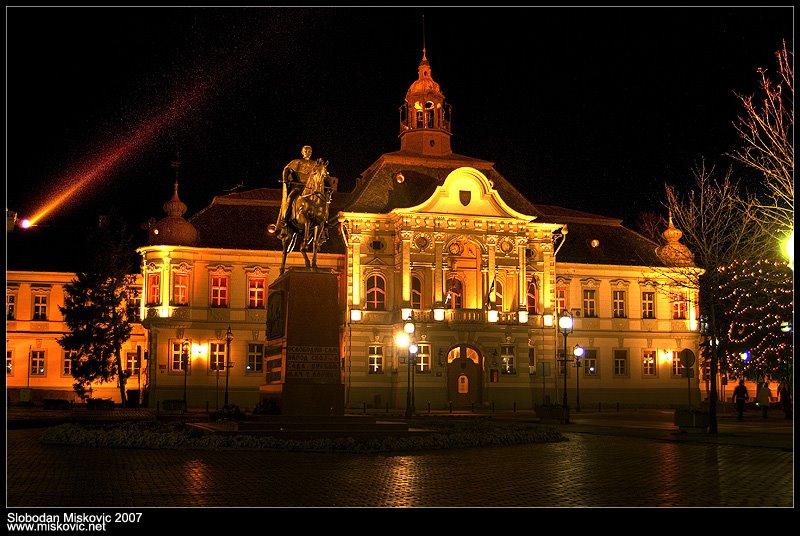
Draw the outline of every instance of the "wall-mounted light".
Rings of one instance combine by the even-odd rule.
[[[412,312],[412,308],[402,308],[401,311],[401,317],[403,321],[408,320],[411,316]]]
[[[351,309],[350,313],[350,317],[351,321],[360,321],[362,318],[362,311],[359,309]]]
[[[526,310],[520,310],[518,313],[518,319],[520,324],[524,324],[528,323],[529,317],[528,311]]]
[[[444,308],[441,303],[437,303],[434,308],[433,310],[434,318],[435,321],[443,321],[445,317],[445,312]]]
[[[494,323],[498,322],[499,318],[499,314],[497,310],[495,309],[489,309],[487,312],[487,318],[488,322],[493,323]]]
[[[543,323],[545,327],[553,327],[554,323],[554,317],[552,313],[547,313],[543,315]]]
[[[405,320],[403,328],[404,332],[410,335],[414,333],[415,331],[415,325],[413,319],[414,318],[410,318],[406,320]]]

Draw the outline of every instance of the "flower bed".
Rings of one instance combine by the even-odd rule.
[[[524,425],[495,425],[484,423],[425,423],[428,428],[434,427],[436,432],[418,436],[355,439],[351,437],[325,438],[302,440],[295,440],[272,437],[258,437],[245,434],[229,435],[206,434],[180,423],[160,423],[156,421],[140,421],[102,426],[84,426],[72,423],[58,425],[44,431],[40,439],[44,444],[96,447],[190,449],[257,449],[326,452],[378,452],[432,450],[450,448],[479,447],[567,441],[557,430],[540,426]]]

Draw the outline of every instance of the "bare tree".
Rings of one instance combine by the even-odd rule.
[[[765,240],[763,230],[756,217],[757,203],[753,197],[743,193],[737,183],[732,180],[730,170],[720,179],[715,178],[714,168],[707,169],[704,162],[692,171],[695,179],[694,189],[683,195],[672,186],[666,185],[666,207],[676,228],[681,231],[685,246],[691,254],[678,255],[675,251],[672,256],[661,254],[665,260],[672,259],[672,278],[678,285],[682,284],[698,289],[700,297],[700,312],[704,335],[710,339],[710,387],[709,400],[710,422],[709,433],[717,433],[716,404],[717,392],[716,383],[719,367],[718,341],[723,337],[725,309],[722,305],[720,286],[727,276],[723,270],[735,260],[745,258],[762,258],[769,246],[769,240]]]
[[[643,211],[638,213],[636,221],[636,227],[639,233],[658,244],[664,243],[662,234],[667,227],[667,222],[662,214],[658,214],[650,211]]]
[[[760,79],[758,96],[735,93],[742,103],[743,112],[734,124],[745,147],[729,155],[763,175],[764,201],[757,204],[757,219],[774,239],[781,241],[792,232],[794,211],[793,164],[794,149],[793,142],[793,54],[788,51],[784,40],[783,48],[776,53],[778,65],[777,81],[772,79],[766,69],[758,68]]]

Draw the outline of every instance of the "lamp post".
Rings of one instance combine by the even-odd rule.
[[[187,383],[189,360],[190,341],[186,339],[182,342],[181,349],[182,364],[184,372],[184,378],[183,401],[184,409],[188,408],[187,407]]]
[[[227,408],[228,404],[228,392],[229,380],[230,358],[230,346],[233,339],[233,334],[229,325],[225,336],[226,342],[226,357],[225,368],[226,372],[225,379],[225,387],[224,404],[223,408]]]
[[[564,376],[564,387],[562,407],[565,423],[568,423],[568,412],[567,389],[567,339],[569,334],[572,333],[574,324],[572,315],[565,309],[563,309],[559,317],[558,323],[559,329],[562,333],[564,337],[564,356],[563,360],[564,366],[563,370]]]
[[[408,350],[410,365],[413,369],[411,373],[411,414],[413,415],[415,412],[415,387],[416,365],[416,359],[418,351],[418,345],[412,341],[409,345]]]
[[[581,346],[576,344],[573,350],[573,353],[575,357],[576,377],[576,411],[579,412],[580,411],[579,390],[579,381],[581,365],[581,359],[585,353],[585,349]]]
[[[412,378],[412,350],[411,337],[415,331],[415,326],[412,313],[408,318],[404,320],[403,331],[398,338],[398,342],[400,345],[408,348],[407,367],[407,396],[405,417],[409,418],[413,415]]]

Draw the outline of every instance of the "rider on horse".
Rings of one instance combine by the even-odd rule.
[[[302,159],[294,159],[285,166],[282,173],[283,193],[281,206],[275,230],[279,236],[286,233],[285,229],[287,222],[292,219],[291,209],[294,201],[302,192],[308,179],[321,164],[320,160],[316,162],[311,160],[312,148],[307,145],[302,148]]]

